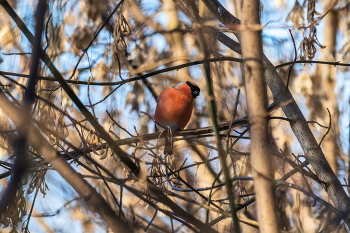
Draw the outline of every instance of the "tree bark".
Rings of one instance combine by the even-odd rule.
[[[329,133],[325,138],[321,146],[324,152],[326,158],[335,174],[338,172],[338,164],[337,160],[339,157],[341,150],[339,143],[339,129],[338,125],[339,117],[339,112],[337,98],[335,91],[336,83],[336,67],[327,65],[319,65],[312,79],[314,95],[310,96],[312,105],[311,117],[315,118],[315,120],[328,124],[329,117],[326,110],[328,108],[331,114],[332,121],[331,122],[331,129]],[[323,45],[327,46],[322,51],[322,60],[331,61],[336,61],[336,38],[338,27],[338,14],[337,10],[333,9],[324,17],[324,40]],[[324,0],[325,9],[327,9],[330,2],[329,0]]]
[[[133,162],[129,155],[118,146],[110,135],[99,123],[95,117],[94,117],[80,100],[71,88],[64,79],[62,75],[58,70],[46,53],[43,50],[42,55],[42,60],[47,66],[66,93],[75,105],[91,124],[100,135],[107,143],[112,150],[114,152],[136,177],[139,177],[141,172],[138,165]],[[207,226],[202,222],[196,218],[192,215],[185,211],[162,192],[153,188],[152,187],[153,183],[148,179],[147,181],[150,186],[149,188],[150,192],[158,198],[158,200],[167,206],[173,211],[187,221],[195,226],[201,230],[205,230],[208,232],[216,232],[215,230]],[[11,7],[6,0],[0,0],[0,4],[4,7],[8,14],[13,18],[17,25],[20,29],[25,35],[32,44],[33,40],[33,36],[22,20]]]
[[[53,168],[66,180],[85,201],[90,206],[104,219],[113,232],[133,232],[126,221],[117,216],[116,214],[99,193],[86,182],[57,152],[41,134],[37,128],[30,122],[27,123],[28,131],[28,141],[33,147],[37,151],[42,155],[46,162],[52,164]],[[21,113],[20,109],[10,102],[3,92],[0,92],[0,105],[5,114],[9,117],[16,126],[20,125],[22,117]]]
[[[242,29],[241,33],[242,41],[242,56],[244,60],[244,75],[246,95],[247,97],[248,115],[251,139],[251,156],[250,156],[254,181],[254,186],[257,203],[257,208],[259,223],[259,229],[262,233],[266,232],[270,233],[279,232],[278,220],[275,200],[274,185],[274,174],[269,151],[267,108],[267,92],[266,83],[264,79],[263,66],[263,58],[262,45],[261,30],[254,30],[254,25],[260,25],[259,11],[260,5],[260,0],[243,1],[242,14]]]
[[[264,72],[266,82],[273,94],[275,104],[282,107],[286,117],[290,119],[290,124],[291,128],[304,151],[305,156],[315,171],[317,175],[324,184],[325,189],[336,208],[338,208],[345,217],[349,215],[350,209],[350,199],[343,188],[339,180],[332,170],[314,136],[308,125],[308,124],[299,107],[295,101],[291,93],[287,88],[273,65],[266,56],[263,56]],[[223,24],[230,28],[237,28],[241,21],[232,15],[216,0],[202,0],[206,5],[217,18]],[[241,53],[241,45],[224,34],[211,27],[206,27],[205,31],[221,42],[229,48],[238,53]],[[200,19],[195,12],[188,11],[181,0],[174,0],[183,11],[195,22],[200,21]]]

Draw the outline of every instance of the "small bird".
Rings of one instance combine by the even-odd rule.
[[[190,119],[194,105],[194,101],[196,97],[200,94],[200,89],[197,84],[192,81],[187,81],[178,84],[161,92],[157,100],[157,104],[154,117],[155,121],[159,124],[164,127],[170,127],[171,130],[181,130],[185,128]],[[165,141],[165,146],[164,153],[169,155],[173,154],[172,149],[172,144],[166,136]]]

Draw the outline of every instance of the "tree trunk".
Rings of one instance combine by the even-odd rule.
[[[312,108],[312,114],[316,120],[328,124],[328,120],[329,118],[326,109],[328,108],[331,114],[332,119],[330,132],[325,138],[321,146],[324,152],[326,158],[336,175],[338,171],[338,166],[337,159],[340,154],[339,137],[339,131],[338,122],[339,114],[337,98],[335,91],[336,81],[336,67],[327,65],[318,65],[313,79],[314,91],[319,98],[311,97],[320,101],[317,108]],[[336,36],[338,28],[338,14],[337,10],[333,9],[325,16],[324,35],[324,40],[323,45],[327,46],[322,51],[322,55],[321,60],[330,61],[336,61]],[[325,9],[326,10],[330,1],[328,0],[324,0]],[[321,111],[317,111],[318,108]]]
[[[267,102],[267,90],[263,70],[263,57],[261,31],[252,29],[254,25],[260,25],[259,10],[260,4],[260,0],[253,0],[251,1],[244,1],[242,9],[242,54],[245,64],[244,71],[245,85],[248,109],[248,116],[250,128],[251,140],[251,159],[252,169],[255,185],[255,193],[256,197],[260,232],[267,233],[279,232],[277,212],[276,209],[274,187],[274,173],[271,164],[271,156],[269,152],[267,109],[266,111]]]

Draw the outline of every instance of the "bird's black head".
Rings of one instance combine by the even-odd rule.
[[[191,91],[193,97],[196,98],[200,93],[200,89],[197,84],[192,81],[186,81],[186,84],[190,87]]]

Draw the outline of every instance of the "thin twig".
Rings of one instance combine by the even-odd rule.
[[[45,33],[46,43],[47,43],[45,48],[42,50],[46,51],[48,49],[49,45],[48,31],[49,23],[52,18],[52,14],[51,12],[46,23],[45,29]]]
[[[157,214],[158,210],[155,210],[155,212],[152,218],[149,222],[148,224],[144,229],[144,230],[146,233],[148,229],[151,225],[155,218]]]
[[[30,132],[29,130],[28,123],[25,118],[21,118],[18,125],[19,133],[14,143],[15,152],[16,156],[14,164],[12,171],[12,175],[11,179],[0,200],[0,212],[5,212],[6,207],[10,206],[13,201],[17,191],[21,185],[21,181],[26,171],[27,165],[27,144],[28,136]],[[35,38],[33,35],[33,46],[31,60],[29,80],[26,88],[24,92],[24,103],[22,107],[21,105],[20,111],[23,116],[31,115],[31,108],[35,100],[35,92],[37,81],[37,74],[40,67],[40,57],[43,26],[47,4],[46,0],[39,0],[36,8],[35,17],[37,22],[35,26]],[[1,5],[7,10],[12,8],[8,4],[8,2],[0,2]]]
[[[283,68],[282,67],[291,65],[296,64],[325,64],[332,65],[336,67],[337,66],[350,66],[350,64],[346,63],[334,62],[318,61],[302,60],[298,60],[300,61],[295,61],[283,63],[279,65],[275,66],[275,69]]]
[[[108,86],[123,85],[127,83],[133,82],[138,80],[142,80],[153,76],[171,71],[177,70],[188,67],[202,64],[205,62],[212,62],[233,61],[242,63],[242,60],[234,57],[219,57],[217,58],[210,58],[212,59],[194,61],[175,66],[170,67],[154,71],[141,75],[120,81],[114,82],[92,82],[76,80],[70,80],[71,78],[65,80],[67,83],[79,85],[91,85]],[[2,71],[0,71],[4,74],[8,75],[22,77],[27,78],[30,76],[29,75],[10,72]],[[58,81],[54,78],[50,77],[38,76],[38,80],[42,80],[51,81],[57,82]]]
[[[292,70],[297,58],[297,50],[294,38],[290,29],[289,30],[292,40],[294,49],[294,59],[292,64],[289,69],[287,81],[286,86],[287,90],[289,87],[290,78]]]
[[[331,129],[331,127],[332,119],[331,114],[328,108],[327,109],[329,117],[329,123],[328,128],[326,132],[323,136],[320,142],[319,141],[319,145],[320,147],[322,143],[325,138],[329,133]]]
[[[74,76],[80,62],[85,54],[86,54],[87,50],[88,50],[104,27],[109,21],[114,14],[122,4],[124,1],[125,0],[121,0],[116,6],[113,10],[100,26],[99,26],[92,39],[86,47],[86,48],[82,50],[83,52],[80,56],[76,65],[74,68],[72,73],[69,79],[72,79]]]

